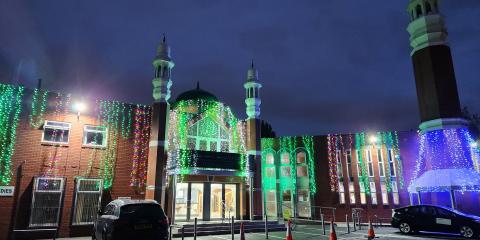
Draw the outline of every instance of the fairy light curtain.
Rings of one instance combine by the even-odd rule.
[[[392,191],[392,181],[398,179],[401,189],[404,185],[403,170],[403,164],[401,159],[398,138],[398,134],[395,130],[394,132],[378,132],[373,135],[377,138],[376,142],[366,142],[366,133],[362,132],[354,134],[345,135],[333,134],[329,134],[327,137],[328,157],[329,163],[330,187],[331,191],[338,191],[338,186],[339,182],[337,160],[338,156],[343,161],[346,153],[346,149],[353,149],[357,157],[358,171],[360,171],[359,176],[359,182],[363,183],[366,193],[370,195],[370,177],[368,176],[366,156],[365,155],[366,150],[372,148],[381,148],[387,150],[387,153],[383,155],[383,158],[386,177],[382,177],[382,181],[386,184],[388,193]],[[393,150],[393,161],[395,161],[396,173],[395,179],[390,176],[390,168],[389,161],[391,156],[388,154],[388,150]]]
[[[4,84],[0,84],[0,185],[9,185],[12,177],[12,158],[17,135],[16,130],[18,125],[20,112],[22,111],[22,103],[24,91],[24,87],[20,86],[16,87],[11,85]]]
[[[61,171],[65,166],[60,165],[63,157],[68,157],[68,149],[64,149],[61,144],[52,144],[45,147],[46,154],[43,159],[43,167],[42,176],[48,177],[52,177],[62,175]],[[69,94],[65,94],[57,93],[55,97],[54,104],[54,112],[52,117],[54,121],[65,121],[66,116],[70,113],[71,95]],[[59,130],[54,130],[53,133],[52,139],[63,139],[64,137],[65,131]],[[32,113],[33,115],[34,106],[32,102]],[[36,119],[39,120],[39,118]]]

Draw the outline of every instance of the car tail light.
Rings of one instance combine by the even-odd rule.
[[[158,223],[162,225],[169,225],[169,223],[168,218],[164,218],[166,219],[162,219],[158,220]]]

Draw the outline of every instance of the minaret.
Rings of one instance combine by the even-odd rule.
[[[407,29],[410,34],[410,44],[413,49],[411,53],[413,64],[416,83],[418,102],[422,124],[420,126],[421,131],[432,128],[441,128],[446,125],[464,125],[461,119],[461,111],[454,70],[450,48],[447,42],[448,33],[445,25],[443,16],[439,13],[438,0],[411,0],[408,6],[408,12],[411,18],[411,21]]]
[[[171,73],[174,66],[175,65],[171,57],[171,50],[169,45],[167,44],[165,36],[163,36],[163,39],[159,46],[157,50],[157,54],[153,62],[154,70],[155,70],[154,77],[152,81],[153,85],[153,97],[156,102],[168,102],[170,95],[170,88],[172,84],[171,77]]]
[[[431,202],[435,204],[445,204],[438,200],[442,198],[437,192],[450,192],[450,208],[456,208],[457,198],[455,193],[457,190],[468,191],[480,187],[480,175],[475,171],[474,166],[478,153],[472,151],[471,143],[475,143],[469,128],[469,122],[462,117],[451,52],[447,42],[448,33],[446,29],[443,16],[439,13],[438,0],[410,0],[408,11],[411,21],[407,29],[410,34],[410,44],[413,49],[411,53],[414,70],[421,121],[419,139],[419,153],[416,164],[412,173],[412,180],[408,188],[412,205],[414,201],[412,195],[417,194],[417,203],[422,204],[422,196],[428,194]]]
[[[260,109],[261,101],[259,93],[260,93],[260,89],[262,86],[258,81],[258,71],[256,70],[252,60],[251,66],[248,70],[247,75],[247,81],[244,85],[244,87],[246,91],[246,97],[245,101],[246,105],[246,111],[248,118],[248,119],[257,118],[260,116]]]
[[[262,86],[258,81],[258,73],[254,66],[253,60],[251,66],[248,70],[247,75],[247,81],[244,85],[246,92],[246,97],[245,101],[246,105],[246,112],[248,117],[246,121],[247,135],[247,154],[254,159],[254,176],[249,180],[250,190],[248,193],[249,199],[250,219],[254,219],[264,215],[263,206],[261,158],[261,120],[259,119],[260,113],[260,106],[261,102],[260,98],[259,91]]]
[[[165,210],[166,201],[165,197],[166,185],[164,179],[166,179],[165,170],[167,159],[165,140],[168,127],[169,111],[170,88],[172,84],[171,73],[174,66],[171,56],[171,52],[164,36],[162,41],[158,47],[156,56],[153,61],[154,71],[154,77],[152,81],[153,85],[153,97],[154,101],[152,111],[148,163],[147,183],[145,199],[153,199],[160,203]]]

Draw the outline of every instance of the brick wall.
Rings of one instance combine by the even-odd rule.
[[[76,176],[97,177],[99,163],[105,150],[82,146],[83,134],[83,128],[85,124],[97,125],[96,117],[82,115],[78,118],[76,114],[56,114],[50,113],[45,116],[45,120],[57,120],[71,123],[69,144],[65,146],[55,146],[41,143],[43,129],[31,129],[26,113],[22,115],[17,131],[17,140],[13,160],[13,176],[11,184],[15,186],[15,197],[0,197],[0,239],[6,239],[11,229],[27,229],[29,220],[32,195],[33,178],[48,173],[50,159],[56,155],[56,168],[52,173],[56,176],[65,178],[65,188],[60,221],[60,236],[84,236],[90,233],[92,226],[71,226],[74,201],[74,185]],[[129,186],[131,166],[131,160],[133,153],[133,138],[124,139],[119,135],[113,185],[110,190],[103,192],[102,199],[103,206],[111,200],[121,196],[126,196],[138,199],[143,199],[144,195]],[[90,159],[93,162],[90,174],[88,168]]]

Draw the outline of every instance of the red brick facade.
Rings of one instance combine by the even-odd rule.
[[[74,198],[75,177],[79,176],[90,177],[97,177],[100,159],[105,150],[82,146],[84,124],[97,125],[97,117],[82,115],[78,117],[75,113],[57,115],[50,111],[45,115],[45,119],[71,123],[69,143],[63,146],[57,146],[41,142],[43,129],[32,129],[28,120],[28,106],[24,110],[17,129],[17,138],[14,155],[12,159],[13,164],[12,168],[13,174],[11,186],[15,186],[15,197],[0,197],[0,239],[6,239],[13,229],[28,229],[32,196],[33,178],[46,174],[50,159],[55,155],[56,163],[55,169],[52,173],[57,177],[65,177],[65,182],[59,228],[59,236],[81,236],[90,235],[91,225],[85,226],[72,226],[72,217]],[[113,186],[110,190],[104,190],[102,197],[102,205],[118,197],[129,197],[143,199],[145,193],[137,191],[129,186],[130,176],[132,166],[133,138],[123,139],[120,135],[118,139],[117,156],[115,166]],[[89,159],[93,159],[92,171],[88,174]]]

